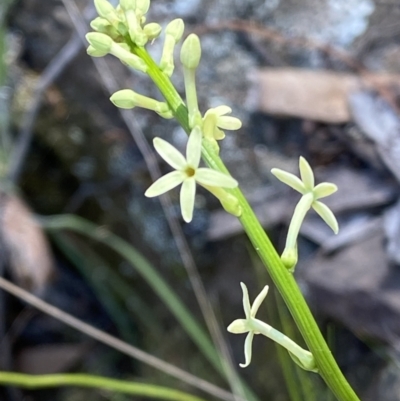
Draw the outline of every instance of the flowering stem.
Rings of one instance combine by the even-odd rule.
[[[191,130],[189,126],[188,111],[185,104],[168,77],[162,72],[144,48],[136,46],[130,39],[126,38],[127,43],[130,43],[131,51],[142,59],[146,63],[149,68],[147,73],[158,88],[171,108],[175,117],[187,133],[189,134]]]
[[[306,343],[314,357],[319,372],[339,401],[359,401],[359,399],[345,378],[337,364],[293,276],[284,266],[280,257],[243,194],[239,188],[226,190],[234,195],[238,200],[242,213],[239,219],[245,231],[268,271],[292,315]],[[162,72],[143,47],[138,47],[129,40],[127,40],[131,47],[131,51],[142,59],[148,66],[147,73],[165,98],[179,123],[189,135],[190,129],[188,117],[188,111],[183,101],[167,76]],[[203,141],[202,156],[210,168],[228,174],[229,172],[222,160],[208,141]]]

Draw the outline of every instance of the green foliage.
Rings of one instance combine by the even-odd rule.
[[[100,227],[82,218],[72,215],[60,215],[46,218],[43,223],[45,228],[52,231],[67,230],[71,230],[96,240],[113,250],[119,254],[128,261],[145,280],[175,317],[181,326],[198,347],[203,354],[218,371],[222,372],[222,366],[218,355],[215,351],[214,347],[204,330],[194,318],[183,302],[179,299],[175,292],[166,282],[152,264],[146,259],[131,245],[123,239]]]
[[[42,375],[37,376],[12,372],[0,372],[0,384],[5,384],[11,386],[16,386],[31,389],[47,388],[65,386],[76,386],[103,389],[118,393],[123,393],[146,398],[179,401],[206,401],[201,398],[182,391],[154,385],[129,381],[118,380],[97,376],[82,374],[64,374]]]

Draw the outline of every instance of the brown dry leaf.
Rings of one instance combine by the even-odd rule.
[[[270,114],[295,117],[330,123],[344,123],[351,120],[351,114],[349,110],[348,99],[349,95],[365,86],[370,87],[386,85],[400,84],[400,76],[385,74],[369,74],[362,77],[355,74],[340,73],[291,68],[283,69],[266,69],[258,70],[252,78],[254,84],[249,96],[256,109]]]
[[[12,274],[21,286],[29,289],[35,292],[41,292],[49,281],[53,270],[53,260],[48,242],[41,228],[34,218],[32,212],[29,208],[21,199],[14,195],[10,194],[0,193],[0,231],[2,247]]]

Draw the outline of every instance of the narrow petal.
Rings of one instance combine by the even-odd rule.
[[[186,178],[183,183],[180,194],[180,200],[181,210],[182,216],[185,222],[189,223],[192,219],[194,206],[196,187],[196,181],[192,178]]]
[[[248,324],[246,319],[238,319],[234,321],[227,327],[228,332],[235,334],[240,334],[248,332],[249,330]]]
[[[309,164],[304,157],[300,157],[299,161],[299,165],[301,180],[302,180],[307,191],[311,191],[314,187],[314,175],[312,170]]]
[[[325,183],[321,183],[316,186],[315,187],[313,191],[314,197],[314,199],[318,199],[326,197],[336,192],[338,189],[336,185],[332,183],[324,182]]]
[[[200,184],[217,187],[228,188],[235,188],[238,186],[238,182],[235,179],[228,175],[208,168],[198,168],[195,173],[195,180]]]
[[[232,109],[228,106],[224,105],[220,105],[212,109],[218,116],[222,116],[226,114],[228,114],[232,112]]]
[[[255,299],[251,308],[251,317],[255,317],[256,314],[262,302],[263,302],[267,295],[268,294],[269,286],[265,286],[258,296]]]
[[[158,196],[168,191],[177,186],[183,182],[186,176],[183,172],[179,171],[173,171],[163,176],[157,180],[146,190],[145,195],[147,197],[153,197]]]
[[[243,295],[243,306],[246,319],[250,318],[251,309],[248,292],[247,287],[244,283],[241,282],[240,284],[242,289]]]
[[[163,139],[156,137],[153,141],[154,146],[156,150],[163,159],[176,170],[183,170],[187,167],[187,163],[183,155],[174,147]]]
[[[241,128],[242,127],[242,123],[238,118],[229,116],[222,116],[218,118],[217,123],[218,127],[222,129],[233,130],[237,130]]]
[[[245,363],[243,364],[239,364],[239,366],[243,368],[247,367],[251,363],[252,353],[252,343],[254,335],[254,333],[253,332],[249,332],[245,340],[244,349],[245,359]]]
[[[337,234],[339,230],[338,223],[333,213],[329,208],[329,207],[324,204],[323,203],[318,201],[314,201],[312,204],[312,208],[316,211],[329,227],[333,230],[335,234]]]
[[[302,194],[306,193],[305,187],[303,183],[298,177],[293,174],[287,172],[277,168],[272,168],[271,172],[277,179],[294,189]]]
[[[191,166],[193,169],[197,169],[199,165],[200,161],[201,153],[202,137],[202,133],[200,128],[197,125],[191,132],[188,140],[186,152],[187,164]]]
[[[225,134],[224,131],[220,130],[219,128],[215,127],[214,134],[214,139],[219,140],[221,140],[225,138]]]

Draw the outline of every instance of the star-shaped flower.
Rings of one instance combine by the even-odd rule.
[[[338,231],[338,224],[336,219],[331,210],[324,204],[317,199],[320,199],[326,197],[337,191],[337,187],[335,184],[326,182],[315,185],[315,181],[313,172],[309,164],[304,157],[300,157],[299,161],[299,165],[301,180],[295,175],[276,168],[272,169],[271,172],[281,181],[302,194],[303,195],[312,194],[312,201],[311,206],[332,229],[336,234]]]
[[[160,195],[181,184],[180,201],[182,215],[184,220],[189,223],[192,219],[196,189],[196,183],[205,187],[234,188],[238,186],[238,182],[232,177],[209,168],[203,168],[199,167],[201,154],[202,134],[200,127],[196,126],[192,131],[189,137],[186,150],[186,158],[175,148],[171,144],[160,138],[155,138],[153,142],[156,150],[165,161],[176,170],[171,172],[160,178],[149,187],[145,193],[146,197],[154,197]]]
[[[266,285],[257,297],[251,306],[247,288],[244,283],[240,283],[243,293],[243,306],[245,315],[245,319],[238,319],[234,321],[228,326],[227,330],[232,333],[237,334],[248,333],[245,342],[244,348],[245,360],[245,364],[238,364],[242,368],[246,367],[251,363],[252,353],[252,342],[255,335],[260,334],[266,336],[285,348],[289,353],[293,360],[303,369],[316,372],[317,370],[313,356],[310,352],[302,348],[287,336],[262,321],[255,318],[257,311],[267,295],[269,289]]]
[[[326,197],[337,191],[337,187],[335,184],[326,182],[315,185],[315,181],[313,172],[308,162],[302,157],[299,158],[300,179],[295,175],[276,168],[271,170],[272,174],[276,176],[279,180],[291,187],[303,195],[295,209],[289,228],[285,249],[282,255],[282,260],[286,266],[292,269],[297,262],[297,246],[296,242],[300,227],[307,212],[310,208],[314,209],[331,229],[337,234],[339,229],[337,221],[332,211],[323,203],[318,200]]]
[[[248,332],[245,342],[244,350],[245,356],[245,364],[239,364],[242,368],[246,367],[250,364],[252,356],[252,344],[253,338],[255,334],[261,334],[257,332],[254,324],[257,320],[255,316],[261,304],[264,300],[267,295],[269,288],[268,286],[265,286],[261,292],[256,298],[252,306],[251,307],[247,288],[245,284],[241,282],[240,284],[243,292],[243,306],[245,315],[245,319],[238,319],[234,321],[228,326],[227,330],[232,333],[239,334]]]

